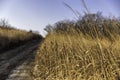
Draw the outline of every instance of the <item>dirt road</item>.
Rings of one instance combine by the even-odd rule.
[[[40,42],[41,41],[37,41],[35,40],[30,42],[29,42],[24,45],[21,46],[12,50],[8,51],[5,52],[0,54],[0,80],[28,80],[30,77],[30,70],[32,65],[30,64],[34,61],[34,57],[36,53],[36,51]]]

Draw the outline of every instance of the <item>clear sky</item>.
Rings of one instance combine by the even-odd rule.
[[[7,19],[10,24],[15,27],[22,29],[30,30],[31,29],[37,31],[38,31],[43,35],[45,34],[44,30],[43,30],[47,24],[52,24],[58,21],[66,19],[74,20],[75,16],[68,8],[63,5],[63,1],[70,5],[72,8],[80,12],[81,14],[85,10],[82,3],[81,4],[81,0],[0,0],[0,18],[4,18]],[[119,16],[120,12],[120,8],[119,3],[120,5],[120,0],[85,0],[86,3],[88,8],[91,12],[95,12],[99,11],[103,13],[103,15],[108,15],[108,16],[112,15]]]

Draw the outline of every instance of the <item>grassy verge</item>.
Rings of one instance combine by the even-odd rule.
[[[7,50],[12,49],[10,48],[14,48],[21,45],[27,43],[25,42],[33,40],[38,39],[43,39],[41,38],[43,37],[38,34],[30,32],[25,31],[12,28],[8,27],[0,26],[0,50],[1,52]]]

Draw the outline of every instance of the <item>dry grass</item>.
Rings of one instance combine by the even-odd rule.
[[[53,33],[48,36],[47,36],[42,45],[40,45],[40,47],[37,53],[35,62],[34,73],[33,73],[35,77],[34,79],[39,80],[118,80],[118,79],[120,75],[120,70],[119,66],[120,56],[119,52],[120,50],[120,35],[119,38],[114,42],[109,41],[111,40],[105,39],[105,38],[101,40],[99,38],[98,41],[97,41],[93,39],[89,36],[85,37],[85,36],[81,34],[77,34],[77,33],[72,35],[66,34]]]
[[[120,80],[120,53],[119,55],[120,49],[120,42],[119,25],[119,21],[110,20],[106,20],[102,23],[101,24],[102,27],[99,27],[102,29],[98,29],[99,23],[98,25],[96,21],[86,21],[82,20],[76,24],[81,24],[78,26],[79,30],[72,28],[64,30],[66,25],[60,25],[60,26],[64,27],[62,28],[57,26],[57,30],[55,26],[54,29],[56,29],[49,33],[43,42],[38,49],[35,61],[35,65],[32,72],[32,79],[35,80]],[[68,27],[70,25],[68,24],[67,24]]]
[[[2,50],[4,47],[6,50],[7,46],[9,48],[14,46],[15,47],[21,44],[34,39],[37,38],[35,39],[39,38],[38,39],[43,37],[39,35],[34,33],[25,31],[12,28],[8,27],[0,26],[0,49]]]

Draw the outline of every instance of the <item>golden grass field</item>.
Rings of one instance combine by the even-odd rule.
[[[35,58],[35,65],[32,71],[32,79],[35,80],[120,80],[120,33],[119,35],[120,27],[119,22],[114,22],[114,20],[110,22],[108,19],[107,23],[102,23],[102,27],[103,27],[105,31],[104,33],[100,34],[96,26],[97,26],[96,22],[94,21],[89,23],[89,22],[82,24],[81,25],[86,27],[87,28],[92,27],[95,29],[86,29],[84,32],[87,34],[85,35],[82,31],[78,32],[72,28],[70,32],[62,31],[64,32],[57,30],[59,31],[54,31],[54,30],[47,35],[45,39],[40,45]],[[90,32],[94,33],[92,34],[88,33]],[[106,35],[106,32],[107,33],[109,34]],[[64,26],[61,27],[65,27],[65,24]]]
[[[59,34],[55,33],[57,34],[51,34],[48,36],[46,38],[40,47],[37,53],[35,63],[34,71],[35,79],[38,80],[119,80],[117,79],[120,75],[120,53],[119,55],[120,49],[120,37],[114,42],[110,42],[109,40],[105,39],[99,40],[97,41],[92,39],[88,36],[87,38],[82,35],[78,34],[74,35],[63,34]]]

